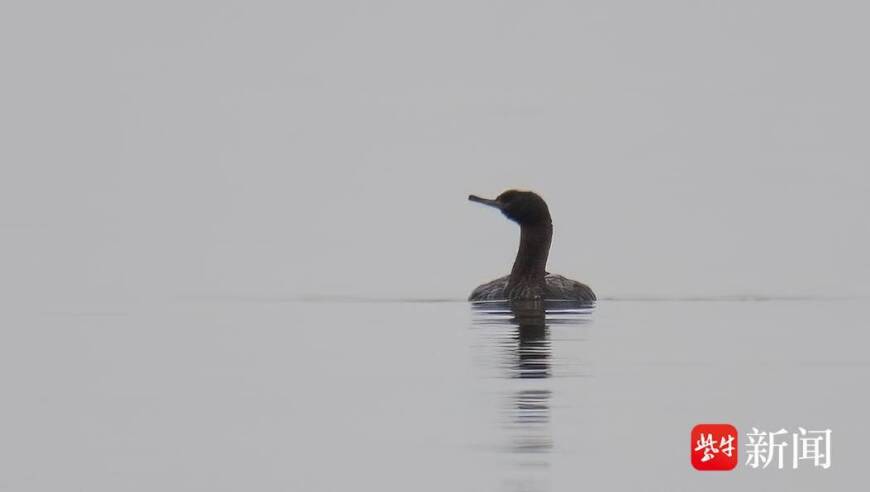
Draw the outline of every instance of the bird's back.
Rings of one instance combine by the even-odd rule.
[[[546,273],[542,295],[539,289],[521,289],[512,293],[511,298],[523,299],[536,297],[551,300],[573,300],[587,302],[595,301],[596,297],[593,291],[586,285],[582,283],[557,274]],[[474,289],[469,297],[468,301],[484,301],[505,300],[510,297],[505,293],[510,279],[510,274],[481,285]]]

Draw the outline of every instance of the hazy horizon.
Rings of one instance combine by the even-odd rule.
[[[170,2],[123,5],[95,2],[6,5],[1,21],[6,75],[2,93],[5,173],[0,185],[0,236],[4,242],[2,296],[9,302],[115,301],[205,295],[463,298],[476,285],[509,272],[518,239],[518,230],[496,212],[465,201],[469,192],[489,197],[512,187],[536,190],[548,201],[556,226],[549,270],[589,283],[599,296],[869,296],[870,149],[867,144],[870,70],[861,60],[870,37],[862,23],[870,7],[839,2],[801,5],[790,2],[539,3],[449,2],[415,5],[377,1],[368,3]]]

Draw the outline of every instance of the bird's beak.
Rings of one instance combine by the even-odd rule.
[[[483,198],[479,197],[475,195],[469,195],[468,199],[470,201],[479,203],[496,208],[501,209],[503,208],[503,205],[499,202],[495,200]]]

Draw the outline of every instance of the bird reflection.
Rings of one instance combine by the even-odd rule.
[[[552,351],[544,306],[540,301],[516,301],[510,304],[510,309],[513,315],[511,322],[516,328],[514,334],[507,347],[510,357],[505,359],[514,365],[512,377],[530,379],[547,378],[551,376],[550,361]]]
[[[505,345],[506,353],[505,362],[513,366],[508,376],[520,379],[545,379],[551,377],[551,365],[552,349],[544,304],[540,301],[512,301],[508,306],[512,316],[509,323],[514,326],[514,333]],[[509,408],[511,408],[507,427],[513,431],[510,446],[512,453],[544,453],[550,451],[553,446],[552,434],[549,427],[551,391],[539,384],[515,390],[509,394]]]
[[[585,323],[594,304],[575,301],[514,300],[508,301],[474,303],[472,307],[476,314],[474,325],[480,329],[485,340],[480,347],[487,356],[484,365],[498,368],[498,377],[509,382],[504,402],[502,423],[507,443],[505,450],[510,458],[509,474],[504,477],[504,489],[509,490],[547,490],[550,464],[554,441],[550,423],[551,415],[552,386],[550,380],[553,376],[553,348],[549,327]],[[567,361],[563,359],[556,365],[557,373],[564,377],[571,364],[575,365],[580,361]]]
[[[501,349],[501,353],[496,355],[496,365],[501,368],[500,377],[516,380],[516,387],[507,394],[504,425],[509,435],[509,451],[513,453],[532,454],[548,453],[553,447],[553,438],[550,426],[550,417],[552,392],[546,380],[552,377],[552,342],[550,338],[550,323],[571,324],[586,321],[574,315],[588,314],[593,304],[572,301],[515,301],[477,303],[472,308],[479,314],[474,324],[487,328],[486,337],[494,340]],[[536,462],[532,460],[523,465],[543,464],[540,460]]]

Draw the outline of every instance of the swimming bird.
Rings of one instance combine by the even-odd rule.
[[[546,271],[546,265],[552,238],[553,226],[547,203],[538,195],[530,191],[507,190],[494,199],[483,198],[470,194],[468,200],[496,208],[502,212],[506,217],[520,225],[520,242],[518,252],[510,274],[481,285],[474,289],[469,297],[469,301],[547,299],[591,302],[596,300],[596,296],[587,285]]]

